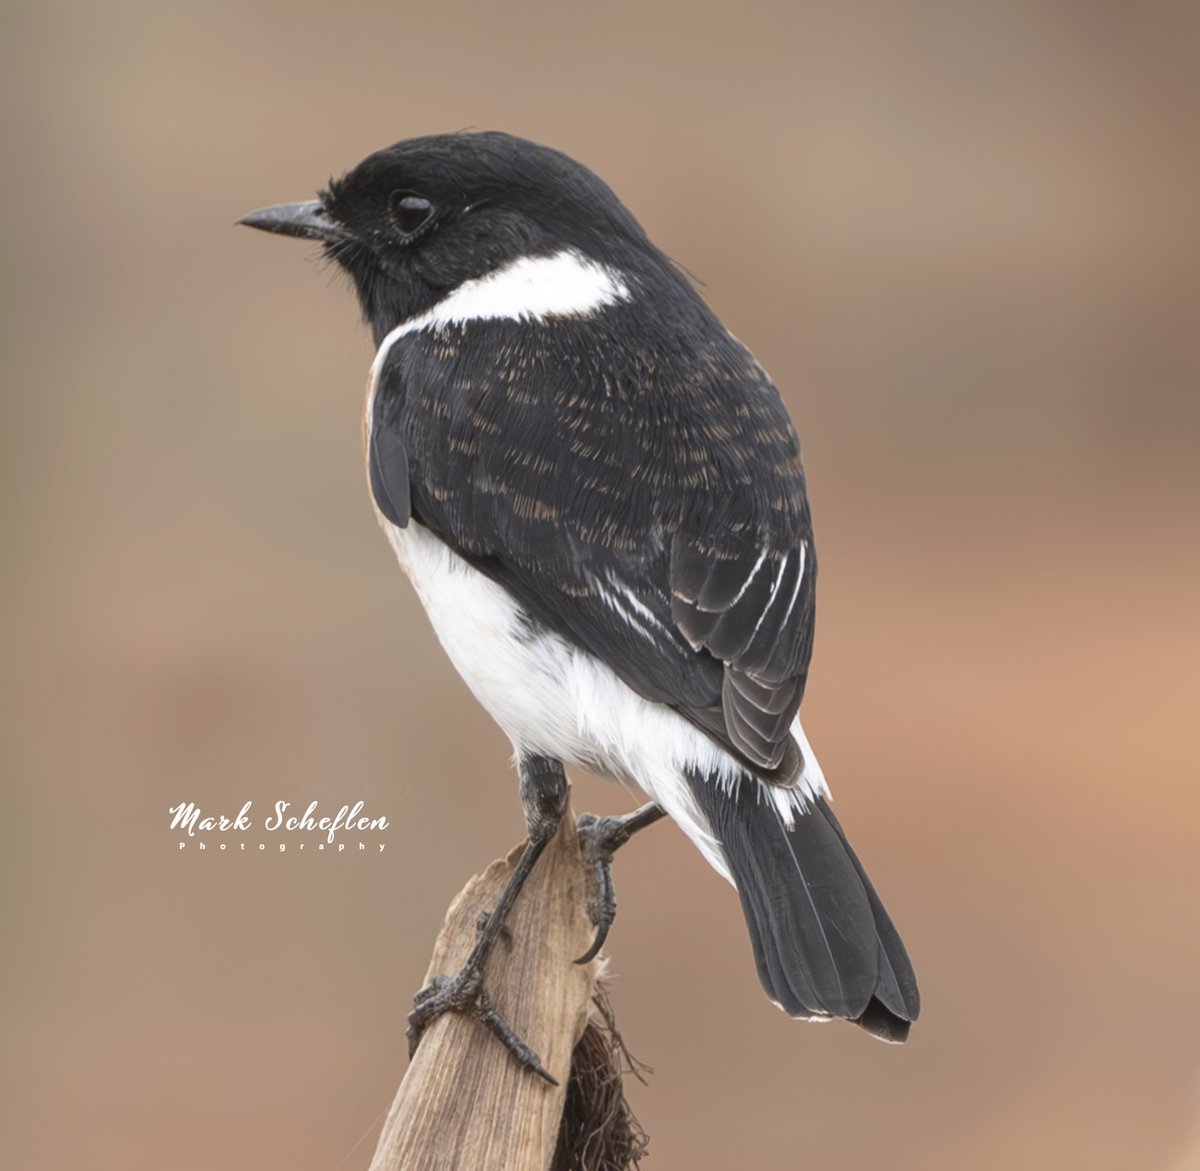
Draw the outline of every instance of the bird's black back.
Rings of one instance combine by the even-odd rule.
[[[811,651],[815,562],[798,443],[776,390],[752,355],[719,324],[682,278],[673,272],[658,290],[640,287],[635,298],[582,317],[552,317],[536,322],[485,320],[415,331],[390,349],[373,407],[371,472],[381,511],[400,524],[405,510],[511,593],[533,618],[606,663],[641,696],[673,706],[766,779],[788,780],[801,765],[788,731],[802,693]]]

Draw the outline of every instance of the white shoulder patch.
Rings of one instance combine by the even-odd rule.
[[[630,291],[620,272],[589,258],[572,248],[547,256],[521,257],[483,277],[465,281],[429,310],[399,323],[382,341],[372,365],[371,380],[374,384],[393,343],[402,337],[423,330],[437,331],[449,325],[484,320],[542,320],[558,317],[581,317],[610,305],[630,299]]]
[[[522,257],[484,277],[465,282],[426,313],[408,323],[415,328],[437,328],[448,324],[487,319],[537,320],[552,317],[585,315],[595,310],[629,298],[630,293],[620,273],[569,248],[550,256]]]

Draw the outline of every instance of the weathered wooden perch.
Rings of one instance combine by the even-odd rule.
[[[517,1064],[500,1043],[476,1021],[449,1012],[430,1024],[401,1084],[383,1128],[369,1171],[619,1171],[634,1166],[646,1142],[620,1090],[624,1050],[597,985],[598,961],[582,967],[573,961],[587,950],[594,932],[585,910],[590,889],[572,816],[568,816],[530,875],[507,922],[512,939],[500,941],[488,965],[484,984],[500,1015],[537,1051],[545,1067],[561,1083],[554,1087]],[[475,940],[479,914],[494,906],[520,853],[520,847],[470,880],[451,905],[435,945],[426,981],[438,973],[452,974],[460,968]]]

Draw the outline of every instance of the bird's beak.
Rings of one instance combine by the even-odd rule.
[[[236,222],[240,224],[279,234],[330,242],[343,237],[345,233],[341,226],[329,216],[319,200],[311,200],[264,207],[251,212]]]

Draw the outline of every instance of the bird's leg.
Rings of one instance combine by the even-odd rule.
[[[613,853],[635,833],[665,816],[665,811],[655,803],[648,803],[632,813],[624,816],[597,817],[586,813],[577,817],[577,829],[584,855],[593,867],[595,892],[588,904],[588,913],[596,932],[592,945],[575,963],[584,964],[591,962],[602,948],[616,915],[616,904],[611,872]]]
[[[537,860],[557,831],[568,805],[568,784],[561,762],[540,756],[529,756],[519,760],[520,791],[528,832],[528,841],[495,908],[479,917],[476,940],[461,970],[452,977],[438,975],[414,997],[415,1008],[409,1016],[407,1033],[410,1058],[414,1055],[423,1032],[434,1019],[448,1011],[467,1013],[485,1025],[506,1047],[518,1062],[553,1084],[559,1084],[542,1065],[537,1054],[517,1036],[496,1011],[483,987],[484,970],[499,938],[510,935],[505,921]]]

